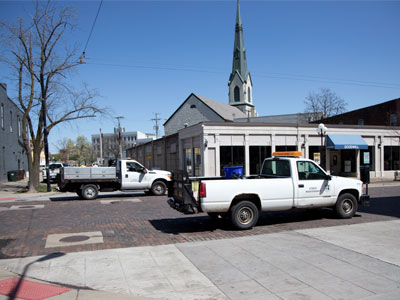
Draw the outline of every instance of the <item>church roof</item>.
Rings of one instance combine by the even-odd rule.
[[[244,113],[239,109],[230,105],[215,101],[202,96],[197,95],[193,93],[191,93],[188,97],[178,108],[164,123],[164,127],[169,121],[182,107],[192,96],[196,98],[222,118],[225,121],[233,121],[233,119],[240,118],[245,118],[246,114]],[[209,120],[205,120],[203,121],[207,121]]]
[[[239,109],[230,105],[215,101],[198,95],[192,94],[195,96],[219,115],[225,120],[228,121],[233,121],[233,119],[239,118],[243,118],[247,117],[246,114]]]

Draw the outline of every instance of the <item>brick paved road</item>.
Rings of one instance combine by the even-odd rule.
[[[44,205],[43,209],[13,210],[1,210],[21,203],[0,203],[0,258],[9,258],[48,254],[58,252],[68,252],[151,245],[155,245],[237,237],[298,229],[379,221],[400,218],[400,186],[392,187],[377,187],[369,189],[372,196],[371,206],[367,208],[360,208],[357,216],[349,220],[337,219],[332,210],[324,209],[306,211],[302,210],[274,213],[263,213],[258,224],[254,229],[247,231],[234,231],[228,222],[213,220],[204,214],[185,216],[171,209],[166,203],[167,197],[146,196],[142,194],[126,197],[100,198],[94,201],[80,201],[73,197],[52,197],[53,201],[33,201],[22,205]],[[48,234],[65,233],[92,232],[99,231],[103,232],[104,243],[54,248],[44,248]],[[101,204],[104,199],[123,200],[112,204]],[[135,202],[126,201],[135,198],[143,201]]]

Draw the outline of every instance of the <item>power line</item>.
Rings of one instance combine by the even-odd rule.
[[[254,77],[268,78],[288,80],[318,82],[339,84],[352,85],[372,87],[385,88],[396,89],[400,89],[400,84],[379,82],[365,81],[350,79],[342,79],[338,78],[324,77],[309,75],[290,74],[284,73],[263,73],[265,74],[254,72],[256,73],[252,73]],[[92,62],[87,64],[117,67],[132,68],[147,69],[164,70],[175,71],[196,72],[200,73],[221,74],[226,74],[226,71],[221,71],[201,69],[194,67],[166,67],[160,66],[132,65],[125,64],[105,63],[100,63]]]
[[[85,54],[86,50],[87,47],[93,31],[99,14],[103,1],[104,0],[101,0],[100,4],[98,8],[96,16],[92,25],[92,27],[86,43],[83,53]]]

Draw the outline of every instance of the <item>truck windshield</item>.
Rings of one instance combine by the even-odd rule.
[[[289,177],[291,176],[290,167],[290,163],[288,160],[284,160],[278,159],[280,160],[265,160],[263,166],[262,170],[260,175],[270,176],[277,177]]]

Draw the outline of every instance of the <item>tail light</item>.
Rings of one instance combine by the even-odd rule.
[[[200,183],[200,197],[205,198],[206,198],[206,184],[204,183]]]

